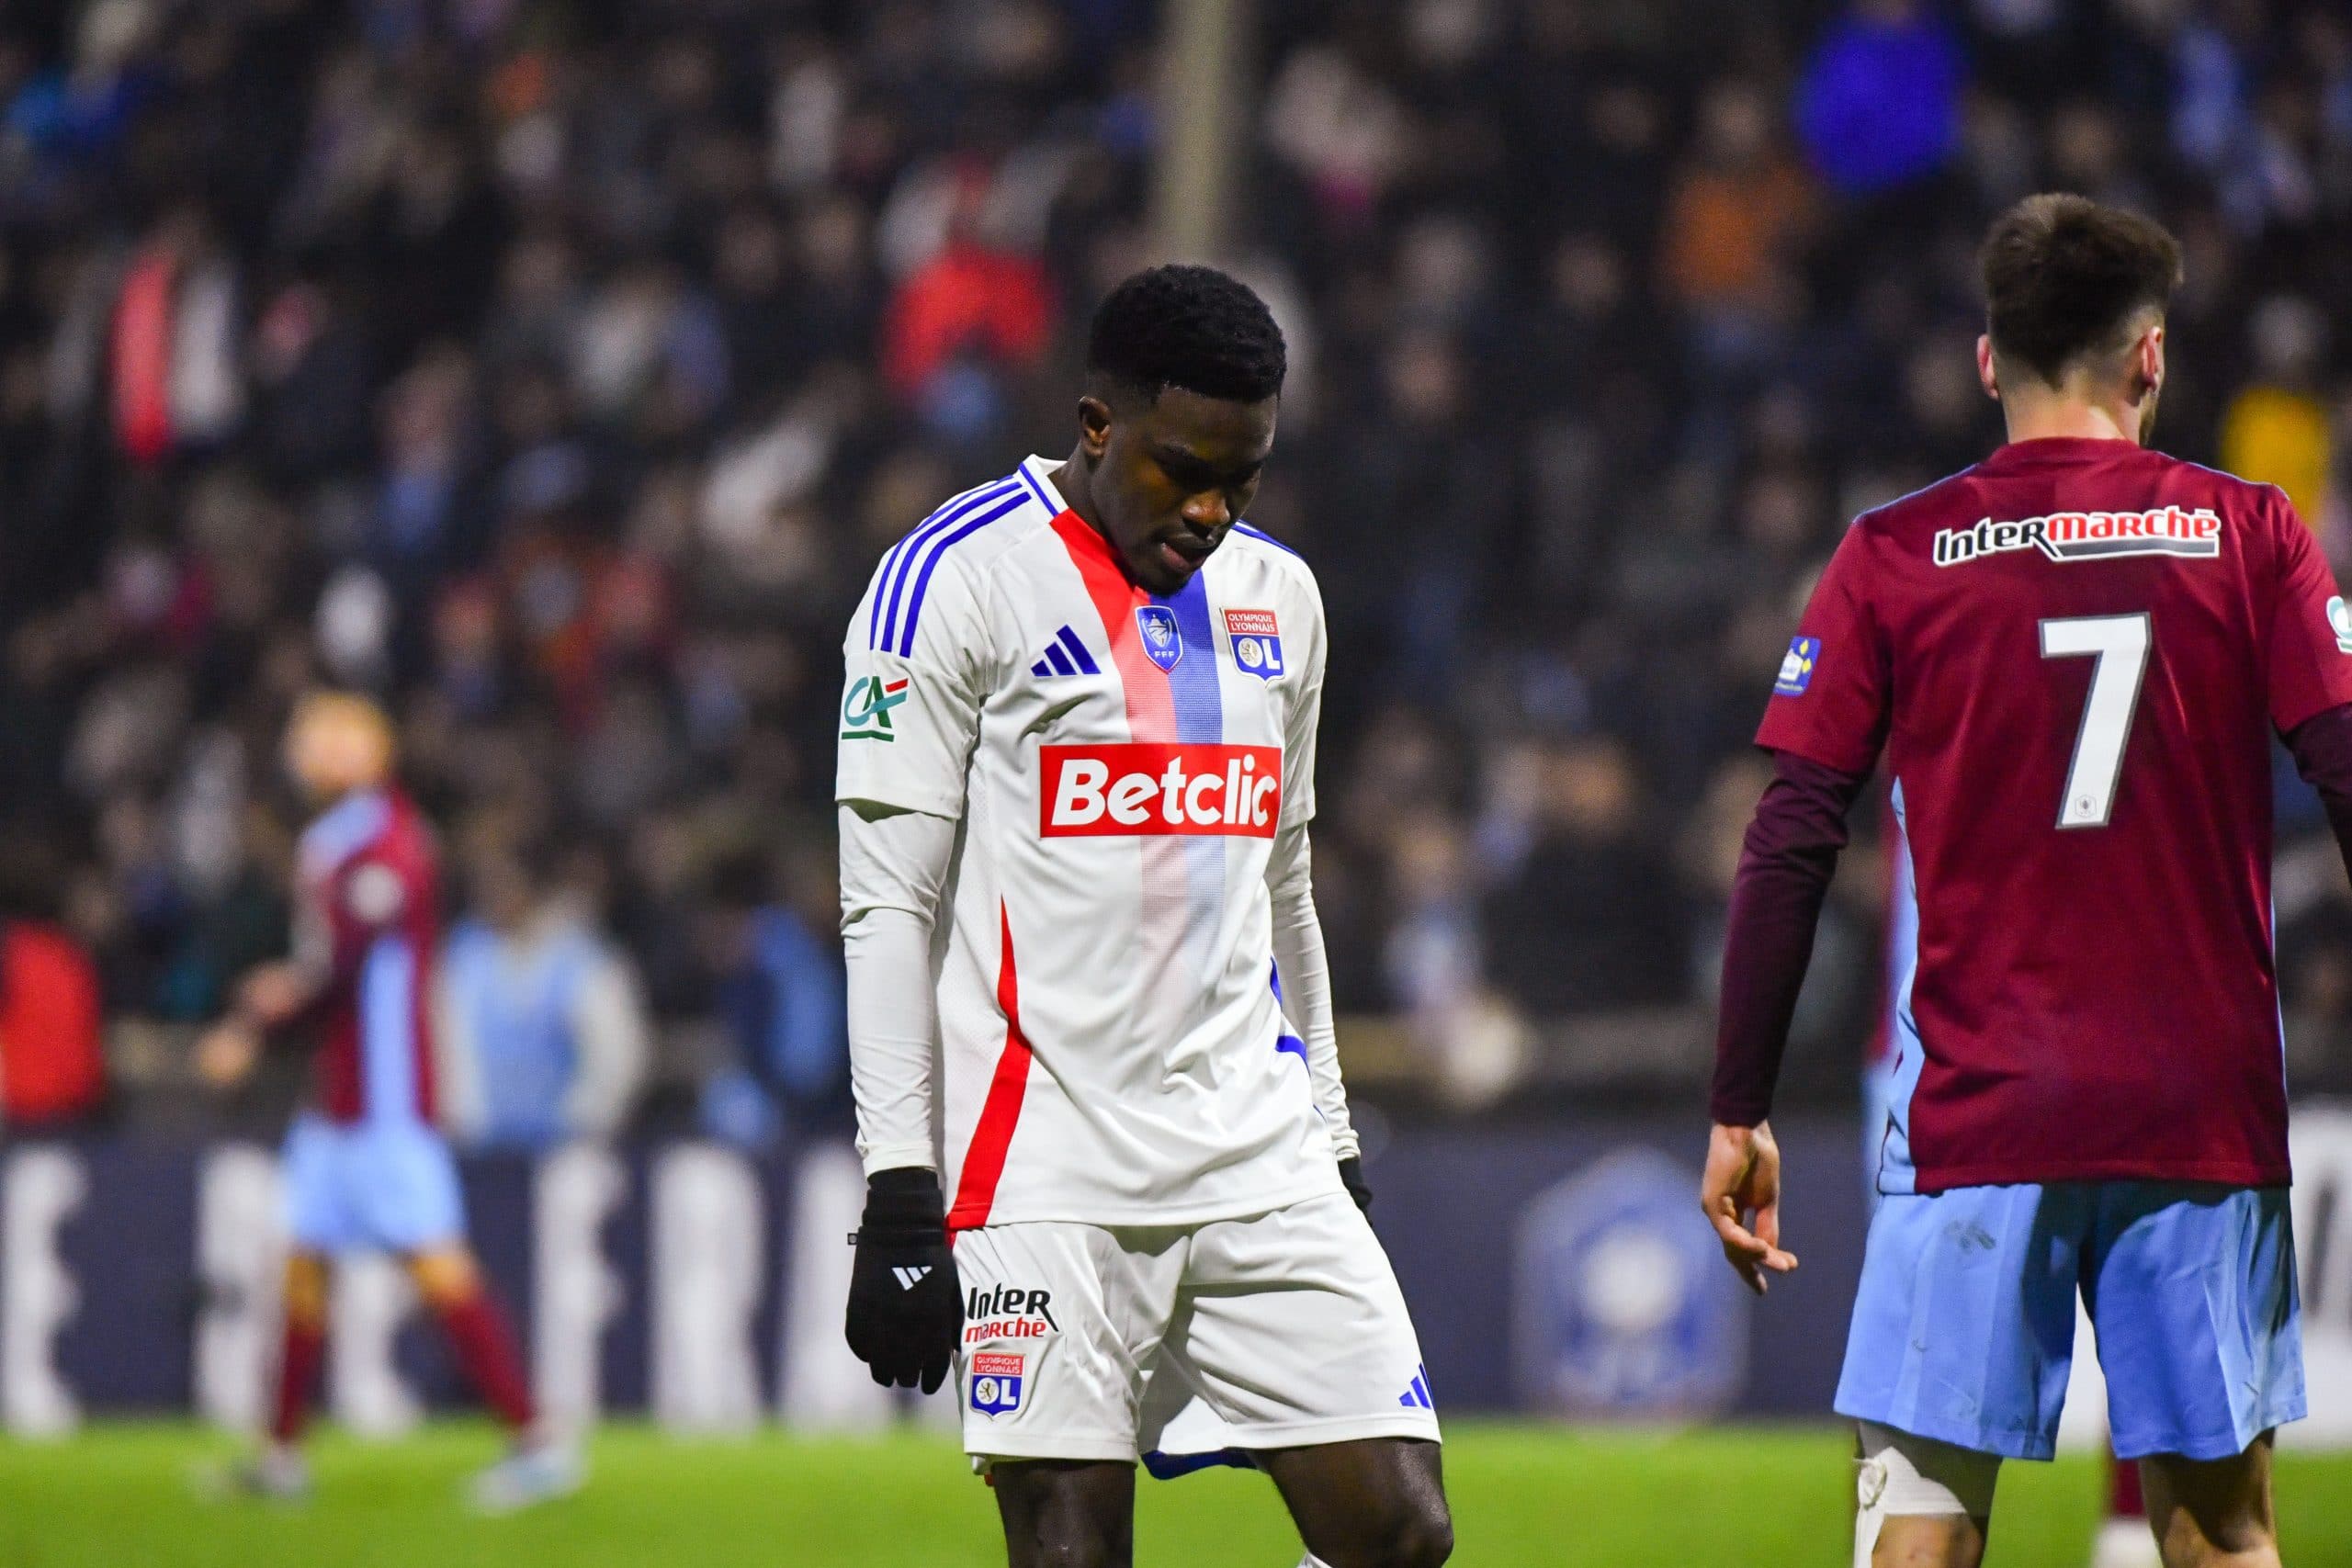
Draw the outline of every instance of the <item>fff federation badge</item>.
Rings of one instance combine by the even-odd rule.
[[[1223,614],[1236,664],[1245,672],[1266,681],[1285,673],[1281,638],[1275,613],[1266,610],[1229,609]]]
[[[1026,1358],[1019,1354],[979,1352],[971,1356],[968,1375],[971,1408],[990,1416],[1015,1411],[1021,1403]]]
[[[1146,654],[1164,672],[1171,671],[1183,655],[1183,645],[1174,610],[1165,605],[1148,604],[1137,607],[1135,613]]]
[[[1816,637],[1800,636],[1792,639],[1790,649],[1783,660],[1774,687],[1775,694],[1785,696],[1803,695],[1809,687],[1820,654],[1821,643]]]

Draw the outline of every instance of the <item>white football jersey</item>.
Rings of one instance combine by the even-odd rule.
[[[1280,1006],[1265,874],[1276,831],[1312,816],[1315,741],[1326,650],[1321,603],[1311,572],[1286,547],[1239,525],[1180,592],[1159,597],[1131,583],[1109,544],[1065,506],[1051,479],[1061,465],[1032,457],[1006,479],[956,497],[886,555],[848,632],[836,796],[958,819],[946,931],[931,952],[941,1034],[943,1163],[953,1229],[1030,1220],[1175,1225],[1253,1213],[1341,1189],[1301,1042]]]

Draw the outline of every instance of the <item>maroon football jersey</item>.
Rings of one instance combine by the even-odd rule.
[[[2352,622],[2322,554],[2281,492],[2114,440],[2044,439],[2008,444],[1974,468],[1858,519],[1816,588],[1759,730],[1759,744],[1859,774],[1885,752],[1917,882],[1917,953],[1897,1014],[1897,1098],[1882,1187],[1928,1191],[1975,1184],[2137,1178],[2267,1185],[2289,1179],[2285,1090],[2271,922],[2271,736],[2352,699]]]
[[[437,872],[430,831],[405,795],[389,788],[352,795],[333,807],[305,830],[300,846],[296,943],[307,965],[325,978],[309,1021],[318,1032],[313,1087],[319,1110],[336,1122],[390,1120],[431,1122],[435,1104],[430,995],[438,938]]]

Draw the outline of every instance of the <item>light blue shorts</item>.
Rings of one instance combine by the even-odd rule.
[[[2114,1181],[1980,1187],[1880,1197],[1871,1225],[1836,1406],[1840,1414],[1988,1453],[2031,1459],[2051,1458],[2072,1359],[2077,1291],[2088,1310],[2107,1384],[2112,1449],[2120,1459],[2166,1453],[2210,1461],[2241,1453],[2258,1434],[2306,1414],[2299,1308],[2288,1191],[2170,1182]]]
[[[311,1112],[298,1116],[288,1132],[283,1153],[283,1170],[292,1242],[300,1250],[334,1254],[365,1250],[415,1253],[464,1239],[464,1210],[454,1161],[445,1140],[430,1127],[413,1120],[336,1123]]]

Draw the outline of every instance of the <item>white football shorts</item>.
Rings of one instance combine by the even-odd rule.
[[[1303,1201],[1261,1215],[1176,1226],[1107,1226],[1056,1222],[1014,1223],[960,1233],[954,1254],[967,1308],[958,1371],[966,1450],[976,1458],[1135,1461],[1140,1458],[1288,1448],[1387,1437],[1438,1440],[1440,1431],[1410,1316],[1386,1256],[1363,1216],[1343,1193]]]

